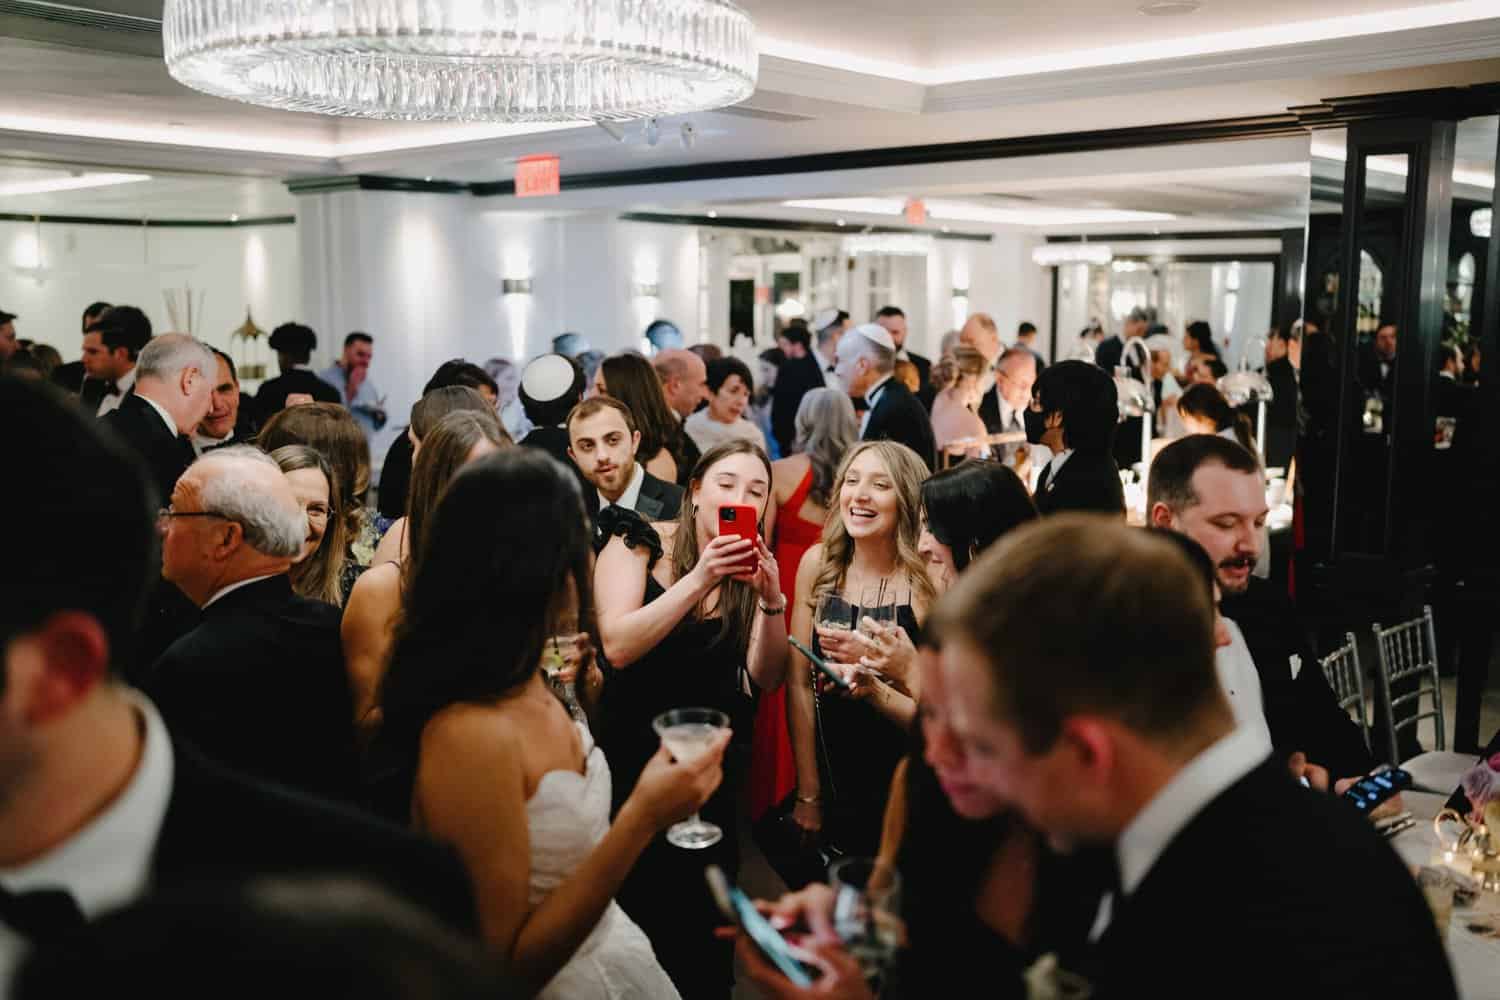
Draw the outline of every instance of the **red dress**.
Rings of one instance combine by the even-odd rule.
[[[757,818],[787,796],[796,786],[796,771],[786,722],[786,689],[784,685],[760,698],[753,734],[753,754],[749,784],[751,818]],[[788,602],[787,619],[789,631],[798,566],[805,552],[821,539],[823,524],[802,519],[799,515],[813,484],[813,470],[809,468],[807,474],[787,502],[779,506],[773,550],[780,570],[780,587]],[[799,656],[793,653],[792,666],[799,666]]]

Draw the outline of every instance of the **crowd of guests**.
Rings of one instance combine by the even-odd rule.
[[[1151,459],[1145,527],[1127,527],[1117,462],[1117,384],[1101,361],[1042,361],[1029,324],[1006,346],[989,316],[972,315],[934,362],[909,351],[906,315],[889,306],[863,325],[834,309],[786,328],[758,374],[737,358],[679,346],[595,358],[575,333],[523,366],[447,361],[429,379],[372,495],[368,436],[387,416],[368,375],[372,338],[352,333],[334,370],[311,372],[314,331],[289,323],[273,334],[282,375],[241,397],[231,359],[185,334],[152,334],[140,310],[96,304],[85,317],[84,375],[52,386],[0,377],[9,466],[21,474],[0,501],[16,532],[4,586],[0,702],[0,975],[21,997],[67,995],[153,969],[168,933],[221,973],[239,971],[233,928],[277,924],[256,945],[312,981],[371,985],[372,996],[728,997],[738,967],[769,996],[870,997],[872,982],[841,939],[819,862],[864,856],[900,871],[905,942],[882,981],[885,996],[923,996],[978,982],[998,996],[1025,996],[1027,967],[1047,954],[1102,995],[1187,994],[1211,975],[1232,996],[1279,990],[1453,996],[1453,981],[1421,893],[1368,823],[1335,797],[1376,765],[1319,669],[1288,594],[1252,572],[1265,547],[1266,464],[1213,405],[1177,402],[1187,433]],[[764,907],[782,929],[800,928],[818,983],[797,988],[745,938],[715,933],[724,920],[703,877],[709,863],[736,881],[750,824],[792,832],[787,853],[769,857],[795,892]],[[697,757],[674,758],[654,721],[682,707],[714,708],[730,720]],[[696,852],[672,846],[663,832],[691,812],[718,826],[723,839]],[[1235,885],[1202,920],[1204,884]],[[750,533],[726,530],[726,511],[754,519]],[[305,934],[277,922],[295,908]]]

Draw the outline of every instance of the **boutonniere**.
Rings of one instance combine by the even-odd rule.
[[[1028,1000],[1083,1000],[1093,994],[1093,987],[1085,978],[1062,968],[1055,953],[1049,952],[1036,959],[1027,969],[1023,975]]]

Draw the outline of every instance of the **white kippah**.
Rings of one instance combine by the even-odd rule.
[[[560,398],[572,388],[575,378],[575,369],[567,359],[557,354],[547,354],[534,359],[525,367],[520,386],[527,396],[538,402],[548,402]]]
[[[854,328],[850,333],[861,336],[880,347],[895,353],[896,347],[889,333],[883,326],[873,323],[867,323]]]
[[[814,331],[820,332],[830,327],[838,321],[839,311],[835,308],[827,308],[814,315],[812,322],[812,327]]]
[[[1146,339],[1146,347],[1153,352],[1174,353],[1178,344],[1169,334],[1156,334]]]

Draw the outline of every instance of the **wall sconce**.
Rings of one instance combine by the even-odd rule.
[[[638,298],[660,298],[660,287],[659,283],[636,282],[632,284],[631,289],[632,296]]]
[[[969,288],[965,287],[953,287],[951,293],[953,298],[969,298]]]
[[[512,279],[508,278],[502,280],[502,295],[530,295],[532,291],[532,282],[530,278],[520,279]]]

